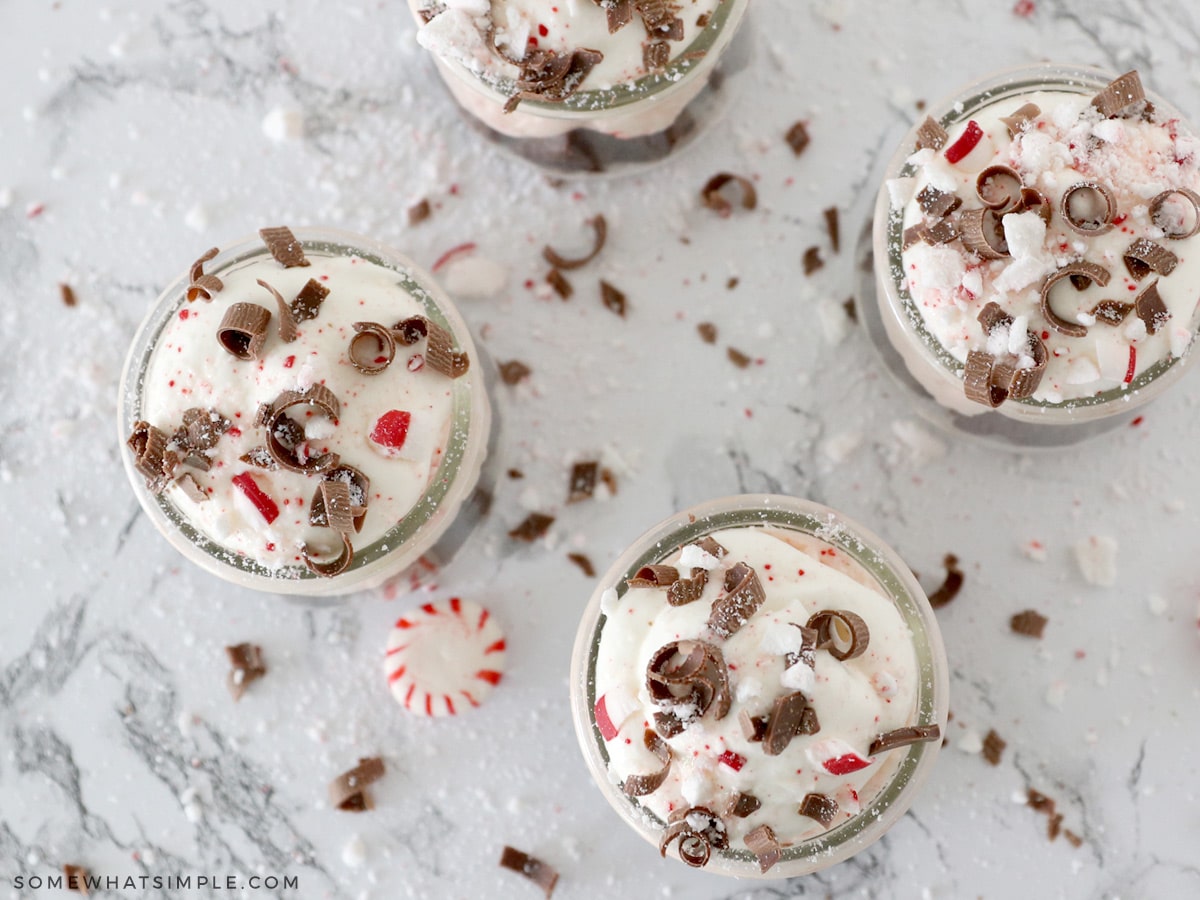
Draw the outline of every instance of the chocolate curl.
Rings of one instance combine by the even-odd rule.
[[[1135,299],[1135,310],[1138,317],[1142,320],[1150,334],[1154,334],[1169,320],[1171,316],[1160,296],[1157,287],[1157,279],[1141,291]]]
[[[690,866],[698,868],[703,867],[709,860],[712,847],[723,850],[728,848],[728,838],[723,822],[710,809],[703,807],[679,808],[671,813],[668,826],[664,831],[659,843],[660,855],[665,857],[668,846],[675,841],[679,841],[678,852],[681,860]],[[690,821],[697,816],[704,816],[708,820],[703,828],[697,830]]]
[[[1060,204],[1060,214],[1071,229],[1088,237],[1103,234],[1114,228],[1113,221],[1117,213],[1117,205],[1115,197],[1111,190],[1098,182],[1080,182],[1071,186],[1064,192]],[[1103,209],[1097,216],[1088,211],[1080,215],[1073,207],[1078,205],[1077,194],[1090,199],[1089,206],[1096,206],[1102,202]]]
[[[671,752],[669,747],[663,739],[653,730],[645,729],[643,738],[646,748],[657,757],[661,764],[659,771],[646,775],[632,775],[627,777],[621,785],[622,792],[631,797],[643,796],[657,790],[665,782],[671,767]]]
[[[958,229],[965,247],[986,260],[1004,259],[1010,256],[999,219],[994,210],[986,208],[967,210],[959,214]]]
[[[380,779],[386,772],[382,758],[371,758],[360,758],[357,766],[334,779],[329,786],[330,802],[334,807],[345,811],[360,812],[372,808],[373,804],[364,789],[368,785]]]
[[[316,575],[320,577],[334,577],[347,569],[353,560],[354,550],[350,538],[347,534],[341,534],[342,546],[338,556],[331,560],[323,561],[318,560],[306,542],[302,547],[302,558],[307,568]]]
[[[958,209],[962,202],[961,198],[954,192],[942,191],[928,184],[917,194],[915,199],[924,214],[932,218],[941,219]]]
[[[761,873],[766,873],[779,861],[782,855],[782,848],[772,828],[766,824],[762,824],[745,835],[744,840],[746,846],[756,857],[759,863]]]
[[[231,426],[230,420],[222,416],[214,410],[196,407],[184,411],[182,418],[188,449],[196,451],[203,451],[211,449],[216,445],[221,435],[227,432]]]
[[[454,349],[453,339],[447,331],[435,323],[426,321],[428,331],[427,344],[425,354],[426,362],[436,371],[452,379],[457,379],[467,372],[470,364],[468,354]]]
[[[1161,276],[1169,276],[1178,263],[1178,257],[1161,245],[1145,238],[1139,238],[1127,249],[1123,257],[1127,269],[1134,280],[1139,281],[1152,272]]]
[[[697,546],[714,557],[719,560],[726,556],[729,551],[710,536],[705,537],[696,542]]]
[[[145,478],[147,488],[153,493],[157,494],[162,492],[168,484],[174,468],[169,462],[166,450],[168,439],[164,432],[144,421],[139,421],[134,424],[132,432],[126,443],[134,455],[134,469]]]
[[[801,646],[798,652],[789,652],[785,654],[785,669],[790,668],[796,664],[803,663],[815,669],[815,657],[819,636],[817,630],[793,623],[789,623],[801,632]]]
[[[294,406],[305,405],[316,407],[336,424],[340,414],[340,405],[335,395],[323,385],[313,384],[302,393],[286,390],[275,400],[265,427],[268,452],[277,464],[286,470],[310,474],[319,473],[336,466],[339,461],[338,454],[331,452],[301,462],[295,451],[295,445],[304,439],[304,428],[286,416],[286,411]]]
[[[1145,100],[1145,93],[1137,71],[1133,70],[1126,73],[1111,82],[1090,102],[1106,118],[1116,117],[1131,106]]]
[[[1153,198],[1149,205],[1150,217],[1155,226],[1163,230],[1165,238],[1173,240],[1187,239],[1200,231],[1200,193],[1186,188],[1181,188],[1164,191]],[[1165,204],[1177,195],[1191,204],[1192,212],[1190,225],[1186,215],[1180,228],[1174,228],[1174,223],[1168,219],[1164,212]]]
[[[726,817],[744,818],[761,808],[761,801],[753,795],[741,792],[736,792],[730,798],[726,805],[724,813]]]
[[[1075,261],[1059,269],[1044,280],[1041,289],[1041,312],[1053,329],[1068,337],[1084,337],[1087,333],[1087,327],[1077,322],[1072,322],[1061,317],[1051,308],[1050,297],[1051,291],[1056,284],[1066,278],[1070,278],[1077,289],[1085,289],[1091,282],[1105,287],[1111,278],[1108,270],[1096,264],[1085,261]]]
[[[676,567],[665,565],[649,565],[641,567],[634,576],[626,581],[629,588],[657,588],[666,587],[677,581],[680,577],[680,572]]]
[[[280,467],[271,456],[269,451],[266,446],[259,446],[251,449],[241,456],[239,460],[249,465],[268,470],[276,470]]]
[[[670,44],[664,40],[657,40],[646,43],[643,47],[643,67],[649,72],[660,72],[666,69],[670,61],[671,53]]]
[[[977,318],[986,336],[990,334],[997,327],[1010,327],[1014,320],[996,301],[989,301],[978,314]]]
[[[724,641],[739,630],[760,607],[765,598],[765,592],[755,570],[740,561],[726,571],[724,587],[726,593],[713,601],[710,615],[707,622],[707,628]]]
[[[325,480],[320,483],[317,492],[320,496],[320,506],[327,526],[340,535],[350,535],[354,527],[354,514],[350,498],[350,488],[345,482]]]
[[[807,623],[807,627],[817,630],[817,649],[827,649],[832,657],[840,661],[856,658],[866,652],[869,645],[870,636],[868,627],[861,617],[847,610],[822,610],[811,616]]]
[[[598,214],[585,223],[593,227],[594,235],[593,246],[591,251],[583,257],[575,258],[566,258],[557,253],[553,248],[548,245],[543,248],[543,256],[551,265],[560,270],[569,271],[582,267],[594,259],[601,251],[605,245],[607,237],[607,225],[605,216]]]
[[[969,400],[995,409],[1007,399],[1007,393],[1002,389],[995,387],[992,383],[992,373],[996,363],[996,358],[986,351],[970,350],[964,365],[963,378],[965,396]]]
[[[1020,190],[1021,199],[1020,208],[1022,212],[1035,211],[1048,226],[1051,220],[1053,207],[1049,199],[1035,189],[1025,187]]]
[[[286,268],[297,267],[305,267],[311,265],[304,255],[302,243],[297,240],[289,228],[282,227],[260,228],[259,233],[272,257]]]
[[[218,341],[224,349],[236,358],[242,360],[257,359],[265,342],[271,314],[268,309],[253,303],[240,302],[228,306],[216,334]]]
[[[1018,368],[1014,357],[999,360],[987,353],[972,351],[977,354],[974,358],[968,357],[968,367],[963,377],[968,398],[992,407],[997,406],[1007,398],[1021,399],[1031,396],[1039,384],[1048,363],[1049,354],[1039,335],[1032,331],[1026,331],[1026,350],[1035,363],[1031,368]],[[977,318],[986,334],[990,334],[996,327],[1011,327],[1014,320],[993,300],[984,306]]]
[[[838,811],[838,805],[834,799],[824,794],[816,793],[808,793],[803,799],[798,810],[798,814],[819,821],[826,829],[833,823]]]
[[[594,461],[585,461],[573,464],[569,485],[567,503],[573,503],[583,501],[591,498],[594,494],[600,464]]]
[[[186,298],[189,303],[199,298],[210,302],[213,294],[219,292],[223,289],[223,282],[216,275],[206,275],[203,271],[204,264],[217,256],[219,251],[217,247],[213,247],[193,263],[189,272],[189,284],[186,290]]]
[[[1014,138],[1022,131],[1025,124],[1037,117],[1041,113],[1041,109],[1036,104],[1026,103],[1009,116],[1000,118],[1007,128],[1010,138]]]
[[[915,144],[916,150],[929,149],[939,151],[945,146],[949,139],[948,132],[936,121],[928,115],[917,130]]]
[[[316,318],[323,302],[330,292],[329,288],[314,279],[309,279],[292,301],[290,305],[293,317],[297,323]]]
[[[356,532],[361,531],[369,503],[370,482],[368,477],[355,467],[347,465],[340,465],[323,473],[323,482],[334,482],[342,484],[346,487],[353,526]],[[309,522],[312,526],[337,528],[331,524],[326,512],[326,501],[322,486],[318,485],[310,504]]]
[[[768,720],[763,742],[764,752],[770,756],[778,756],[786,749],[792,738],[802,733],[803,714],[808,705],[807,699],[802,692],[797,691],[777,698]]]
[[[685,579],[680,578],[670,585],[667,592],[667,601],[669,605],[674,607],[686,605],[699,599],[702,595],[707,582],[707,572],[701,568],[693,568],[690,578]]]
[[[260,646],[247,643],[224,647],[232,668],[227,679],[228,688],[235,702],[241,698],[250,683],[264,676],[267,671]]]
[[[1017,209],[1022,203],[1022,181],[1018,172],[1009,166],[1001,165],[992,165],[980,172],[976,179],[976,193],[981,202],[1000,216]]]
[[[1102,300],[1089,313],[1096,318],[1097,322],[1113,326],[1118,326],[1134,308],[1134,305],[1120,301],[1112,300]]]
[[[942,585],[930,595],[928,599],[931,607],[935,609],[940,608],[950,603],[959,593],[964,582],[964,575],[959,566],[959,559],[953,554],[946,554],[943,561],[946,572],[946,576]]]
[[[734,207],[721,192],[728,183],[736,183],[741,191],[740,205],[747,210],[755,210],[757,203],[757,194],[752,182],[745,177],[722,171],[709,179],[701,190],[701,198],[704,206],[715,211],[720,216],[724,218],[731,216]]]
[[[721,720],[728,714],[732,701],[728,678],[728,670],[721,651],[713,645],[698,641],[679,640],[668,643],[653,654],[647,665],[646,678],[647,689],[653,701],[665,710],[663,724],[672,731],[676,723],[683,726],[672,707],[689,706],[695,708],[695,717],[700,718],[715,706],[714,719]],[[683,657],[679,662],[673,662],[677,656]]]
[[[910,726],[879,734],[871,743],[868,754],[872,756],[905,746],[921,742],[930,742],[940,740],[941,736],[940,727],[936,724]]]
[[[547,899],[551,897],[559,877],[557,871],[542,861],[510,846],[504,846],[499,864],[501,867],[519,873],[543,889]]]
[[[751,716],[747,710],[741,709],[738,715],[738,720],[744,736],[748,742],[757,743],[764,741],[768,724],[768,716]]]
[[[349,360],[356,369],[366,375],[375,375],[384,371],[393,362],[395,354],[395,340],[391,330],[376,322],[357,322],[353,324],[356,334],[351,340],[348,349]]]
[[[285,343],[293,342],[297,336],[297,324],[291,308],[277,289],[262,279],[258,279],[257,283],[271,294],[276,301],[279,314],[278,334]]]
[[[411,346],[429,335],[429,323],[427,319],[421,316],[413,316],[400,321],[391,327],[394,339],[407,346]]]
[[[603,52],[579,47],[569,54],[559,54],[549,50],[544,51],[538,50],[527,54],[525,60],[517,64],[521,67],[516,83],[517,91],[510,96],[504,107],[504,113],[510,113],[515,110],[521,101],[526,99],[552,103],[562,102],[575,93],[592,69],[603,60]]]
[[[1032,367],[1018,368],[1014,357],[996,362],[992,372],[991,380],[992,386],[1007,391],[1007,396],[1012,399],[1024,399],[1032,395],[1039,385],[1048,363],[1049,354],[1040,336],[1031,331],[1027,331],[1027,349],[1034,362]]]

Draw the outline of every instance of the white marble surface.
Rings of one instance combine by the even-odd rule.
[[[1195,547],[1200,496],[1196,377],[1150,408],[1141,424],[1075,449],[1028,457],[930,434],[879,373],[858,328],[834,345],[816,313],[854,290],[847,250],[809,280],[801,272],[802,249],[824,241],[819,210],[836,202],[850,235],[871,203],[873,168],[926,99],[998,67],[1047,58],[1140,70],[1194,119],[1200,112],[1200,12],[1185,0],[1039,0],[1027,19],[1008,3],[756,3],[753,80],[734,111],[701,145],[639,179],[553,186],[527,166],[498,156],[464,125],[417,52],[403,3],[0,1],[0,386],[0,576],[0,896],[19,895],[12,882],[76,861],[103,875],[295,874],[303,897],[535,898],[537,889],[495,866],[505,842],[544,857],[563,873],[556,897],[1182,898],[1200,895],[1197,747],[1200,668]],[[119,467],[114,395],[125,345],[156,292],[203,249],[278,222],[343,225],[395,244],[426,265],[466,240],[509,272],[504,289],[460,303],[494,357],[529,361],[532,380],[500,391],[503,464],[526,475],[501,484],[494,513],[463,554],[413,596],[370,593],[320,611],[234,589],[185,565],[140,514]],[[950,740],[926,793],[887,838],[851,862],[806,879],[753,886],[689,871],[625,830],[588,780],[570,725],[566,683],[574,626],[593,585],[564,556],[579,549],[603,567],[641,530],[682,505],[739,490],[783,490],[837,506],[885,535],[932,586],[947,550],[965,561],[967,588],[940,616],[953,671]],[[509,673],[489,703],[473,715],[431,723],[406,716],[388,697],[379,665],[389,623],[412,604],[457,594],[490,606],[510,634]],[[539,248],[550,239],[565,249],[594,212],[607,215],[612,238],[601,259],[575,276],[576,296],[565,303],[523,285],[544,275]],[[368,752],[388,760],[373,812],[357,816],[326,809],[325,783]],[[697,207],[698,186],[721,168],[759,179],[760,209],[724,221]],[[618,497],[564,507],[569,463],[603,452],[624,460]],[[236,706],[225,692],[225,643],[260,642],[271,670]],[[1115,585],[1085,583],[1071,547],[1094,534],[1119,541]],[[1046,840],[1047,820],[1022,803],[1030,786],[1050,795],[1083,846]],[[504,535],[530,506],[559,516],[544,544],[514,546]],[[1011,635],[1008,616],[1034,606],[1051,618],[1041,643]],[[962,748],[994,726],[1009,743],[998,768]],[[814,144],[796,160],[780,136],[797,117],[809,120]],[[303,118],[303,136],[276,140],[263,121],[279,109]],[[629,294],[625,321],[599,306],[599,276]],[[436,204],[432,220],[410,229],[403,210],[422,196]],[[743,371],[726,361],[725,344],[763,360]],[[694,324],[717,321],[721,345],[703,345]],[[59,302],[58,282],[75,286],[78,307]],[[1046,545],[1044,562],[1022,554],[1031,539]]]

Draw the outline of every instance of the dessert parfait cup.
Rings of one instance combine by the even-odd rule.
[[[222,306],[243,299],[274,307],[266,293],[251,294],[227,290],[214,293],[211,305],[186,300],[191,276],[186,271],[162,292],[138,329],[127,356],[119,391],[118,431],[126,473],[143,510],[163,536],[190,561],[233,584],[262,591],[304,597],[330,597],[377,586],[421,561],[427,565],[447,562],[488,508],[495,464],[489,452],[497,437],[489,399],[489,359],[481,357],[459,312],[432,277],[391,248],[360,235],[327,228],[297,228],[293,232],[314,267],[292,270],[303,273],[319,271],[322,260],[370,264],[386,298],[404,298],[410,309],[449,334],[456,349],[466,354],[470,362],[467,373],[443,382],[448,425],[443,435],[430,438],[440,449],[424,483],[413,487],[414,505],[391,522],[377,523],[365,532],[379,535],[361,543],[355,534],[352,562],[332,578],[319,576],[293,557],[283,564],[266,564],[198,526],[195,505],[173,484],[156,493],[137,469],[135,455],[125,445],[137,424],[147,419],[147,387],[170,324],[201,312],[215,325]],[[264,242],[257,236],[233,242],[204,264],[204,272],[230,282],[238,272],[273,260]],[[381,462],[373,457],[365,434],[345,435],[356,440],[353,459],[344,452],[342,462],[356,462],[367,471]],[[350,321],[331,323],[319,313],[311,326],[354,336]],[[352,369],[340,347],[328,364],[347,373]],[[274,474],[232,461],[257,479]],[[324,384],[330,373],[319,366],[308,376]],[[229,434],[255,429],[243,416]],[[271,318],[268,341],[275,341],[276,320]],[[278,344],[275,350],[285,354],[293,344]],[[341,317],[356,318],[353,308],[343,310]],[[169,423],[151,423],[169,433]],[[209,472],[195,473],[202,483]],[[211,327],[203,333],[208,339],[216,329]],[[223,434],[216,443],[233,440]],[[398,368],[407,357],[397,355]],[[365,522],[373,511],[368,502]]]
[[[964,365],[931,332],[907,286],[903,258],[905,235],[904,208],[895,206],[888,185],[915,176],[918,168],[909,160],[917,148],[920,122],[907,133],[888,164],[874,208],[873,228],[860,245],[861,296],[877,298],[858,304],[870,338],[886,369],[914,396],[921,412],[930,420],[963,434],[982,438],[991,443],[1025,449],[1069,445],[1128,423],[1140,409],[1178,381],[1193,364],[1196,354],[1188,351],[1200,322],[1200,309],[1188,310],[1173,321],[1186,329],[1183,349],[1141,369],[1125,384],[1072,398],[1034,397],[1010,398],[994,408],[967,399],[964,393]],[[952,136],[995,104],[1008,101],[1014,105],[1036,91],[1096,96],[1116,75],[1089,67],[1041,64],[1002,71],[973,83],[929,108],[928,114]],[[1146,91],[1157,121],[1182,120],[1178,112],[1160,97]],[[1051,228],[1061,212],[1053,196]],[[1119,258],[1113,270],[1114,282],[1123,274]],[[1092,326],[1103,334],[1104,323]],[[1031,321],[1030,328],[1043,327]]]
[[[686,46],[672,44],[673,59],[660,71],[644,75],[631,82],[582,87],[558,103],[527,98],[509,113],[504,108],[518,88],[512,78],[489,71],[475,71],[456,58],[432,54],[441,79],[467,117],[489,141],[512,153],[560,174],[624,174],[657,162],[690,143],[727,110],[736,91],[738,76],[747,69],[751,54],[749,29],[742,27],[750,0],[720,0],[706,24]],[[424,0],[409,0],[409,6],[420,27]],[[626,28],[642,27],[635,18]]]
[[[831,509],[809,501],[778,495],[739,495],[710,501],[669,517],[636,539],[603,576],[582,616],[573,653],[570,686],[574,725],[582,753],[598,788],[620,817],[651,844],[659,846],[668,823],[646,806],[647,797],[628,797],[619,782],[627,773],[609,770],[614,745],[627,742],[623,726],[612,743],[605,739],[614,736],[612,711],[605,706],[604,721],[598,724],[597,668],[604,668],[602,642],[609,618],[626,612],[628,581],[643,569],[667,559],[680,548],[729,529],[763,529],[816,559],[813,569],[831,565],[894,607],[901,645],[910,642],[916,670],[903,676],[913,688],[909,724],[944,732],[948,709],[948,667],[941,636],[928,600],[906,564],[878,536]],[[731,835],[725,848],[713,846],[703,871],[744,878],[786,878],[825,869],[861,851],[884,835],[909,809],[934,766],[942,741],[928,739],[879,755],[869,772],[875,772],[861,792],[861,810],[839,816],[829,829],[801,840],[789,841],[777,821],[774,826],[783,845],[780,859],[766,872],[741,839]],[[764,804],[781,804],[794,813],[805,792],[790,785],[754,787]],[[644,685],[639,689],[637,707],[626,721],[639,737],[643,715],[649,721],[652,703]],[[758,758],[783,760],[785,773],[808,763],[804,752],[793,744],[779,756]],[[737,703],[725,721],[736,715],[746,686],[738,681],[749,675],[740,664],[731,676]],[[736,777],[748,773],[761,749],[745,750],[745,771],[739,764]],[[718,741],[727,739],[704,734],[701,746]],[[825,709],[834,711],[846,698],[837,697]],[[665,852],[678,858],[678,843]]]

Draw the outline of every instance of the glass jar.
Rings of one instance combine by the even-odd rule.
[[[350,565],[332,577],[320,577],[295,557],[282,564],[272,559],[268,564],[213,534],[217,528],[198,525],[197,507],[173,485],[155,493],[135,467],[135,455],[125,445],[137,423],[147,419],[147,382],[170,362],[160,356],[172,323],[200,314],[211,320],[212,347],[217,347],[216,325],[224,310],[238,301],[249,301],[272,310],[265,354],[257,369],[261,372],[272,354],[282,357],[270,365],[299,373],[305,364],[276,336],[276,305],[266,292],[255,286],[214,291],[211,302],[186,300],[191,277],[186,271],[162,292],[137,331],[125,363],[119,391],[118,429],[125,469],[142,508],[163,536],[184,556],[207,571],[242,587],[304,597],[328,597],[377,586],[423,558],[446,562],[486,510],[490,497],[491,467],[484,466],[495,431],[488,394],[490,360],[481,357],[459,312],[430,276],[391,248],[359,235],[326,228],[300,228],[293,231],[313,267],[275,270],[305,278],[326,260],[329,267],[364,264],[382,302],[404,305],[404,315],[418,314],[450,334],[454,348],[468,355],[469,367],[461,377],[444,379],[448,428],[437,438],[426,482],[404,487],[416,502],[389,523],[374,523],[364,531],[375,536],[359,545],[358,533],[351,534],[354,551]],[[234,242],[204,264],[204,272],[227,281],[248,278],[243,270],[272,260],[263,240],[256,236]],[[334,441],[354,441],[340,444],[341,462],[379,473],[380,462],[368,445],[368,434],[348,433],[346,405]],[[330,327],[345,344],[356,332],[351,326],[363,313],[340,306],[336,322],[330,317],[328,300],[309,327],[323,331]],[[216,441],[264,441],[250,408]],[[353,370],[340,343],[338,360],[324,371],[319,365],[304,377],[330,385],[336,396],[338,379]],[[293,510],[302,507],[321,479],[280,473],[301,482]],[[277,473],[245,463],[232,460],[258,484]],[[415,357],[399,351],[394,364],[412,369]],[[170,436],[177,422],[149,422]],[[205,484],[207,471],[199,471],[194,480]],[[196,384],[204,386],[208,372],[198,375]],[[363,523],[369,523],[372,510],[369,502]],[[219,397],[210,407],[222,414]],[[242,499],[226,497],[231,509]],[[285,275],[262,275],[258,277],[282,279]],[[175,475],[193,470],[180,466]],[[379,496],[379,477],[372,496]],[[272,396],[255,399],[270,404]],[[394,460],[382,464],[408,465]]]
[[[1064,399],[1010,398],[994,408],[966,399],[963,381],[964,365],[932,334],[909,292],[903,266],[904,210],[893,205],[888,184],[914,176],[918,170],[908,159],[915,153],[920,123],[908,131],[888,165],[875,205],[872,239],[874,286],[863,280],[864,295],[873,290],[878,303],[859,303],[869,336],[888,370],[917,397],[918,406],[929,419],[960,432],[1019,447],[1067,445],[1130,422],[1138,410],[1180,379],[1195,359],[1194,352],[1168,356],[1139,372],[1129,383],[1092,394]],[[950,134],[997,103],[1013,102],[1039,91],[1094,96],[1113,80],[1113,74],[1087,67],[1041,64],[1002,71],[974,83],[929,108],[929,115]],[[1147,91],[1159,121],[1180,118],[1178,112],[1160,98]],[[1200,325],[1199,308],[1187,320],[1188,346]],[[1056,197],[1049,198],[1054,222],[1061,214]]]
[[[582,618],[573,653],[570,687],[575,732],[587,764],[600,791],[624,821],[648,841],[658,846],[666,824],[637,798],[625,795],[609,768],[610,750],[597,720],[597,668],[608,613],[615,612],[630,590],[626,583],[645,566],[661,563],[678,549],[718,531],[744,528],[767,529],[820,561],[814,565],[831,564],[891,603],[909,632],[917,669],[912,675],[914,698],[909,724],[945,726],[948,709],[948,667],[939,629],[926,597],[908,567],[880,538],[841,514],[813,502],[779,495],[742,495],[713,500],[669,517],[638,538],[600,579]],[[882,778],[873,797],[862,796],[861,811],[816,836],[784,847],[780,861],[764,874],[756,857],[737,841],[730,841],[728,849],[713,848],[704,870],[728,876],[783,878],[814,872],[846,859],[882,837],[909,808],[933,767],[942,741],[934,739],[889,752],[872,784]],[[639,691],[642,707],[634,713],[645,713],[649,695]]]

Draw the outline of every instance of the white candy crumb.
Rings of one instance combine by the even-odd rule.
[[[1048,688],[1044,697],[1046,704],[1053,708],[1058,709],[1063,708],[1068,688],[1068,684],[1064,681],[1059,680],[1052,683]]]
[[[820,449],[825,458],[835,464],[839,464],[849,457],[861,444],[863,437],[861,433],[855,432],[841,432],[830,436],[821,442]]]
[[[509,277],[509,270],[505,265],[485,257],[477,256],[469,256],[457,260],[448,265],[441,274],[441,281],[446,290],[453,296],[460,299],[484,299],[497,295],[504,289]]]
[[[1116,540],[1110,537],[1093,535],[1076,543],[1073,548],[1081,575],[1088,584],[1107,587],[1115,584],[1117,574],[1116,559],[1118,544]]]
[[[688,570],[692,568],[699,568],[709,571],[715,570],[721,566],[720,560],[696,544],[688,544],[682,548],[680,553],[679,566],[680,570]]]
[[[601,612],[607,617],[611,616],[615,613],[618,603],[618,595],[616,590],[612,588],[608,588],[601,593],[600,604]]]
[[[796,691],[800,691],[811,697],[816,687],[816,679],[814,670],[804,662],[799,662],[784,670],[780,678],[780,686]]]
[[[980,734],[976,730],[967,729],[957,742],[958,749],[969,754],[977,754],[983,751],[983,740]]]
[[[344,864],[350,867],[358,867],[366,860],[366,846],[361,836],[355,833],[347,842],[344,846],[342,852],[341,857]]]
[[[276,107],[269,111],[262,121],[262,130],[265,136],[275,142],[298,139],[302,137],[304,132],[304,117],[300,111],[292,108]]]
[[[1035,539],[1026,542],[1021,549],[1022,554],[1029,560],[1037,562],[1045,562],[1047,558],[1047,553],[1045,545]]]
[[[1148,599],[1147,604],[1151,613],[1156,616],[1161,616],[1168,610],[1168,603],[1165,598],[1158,595],[1151,595]]]
[[[837,346],[849,335],[851,328],[851,322],[841,302],[829,299],[825,299],[818,304],[818,313],[822,326],[823,334],[827,343],[832,346]]]
[[[14,193],[11,187],[5,186],[0,188],[0,209],[6,209],[10,207],[14,200]]]
[[[189,209],[184,218],[184,224],[189,228],[197,232],[203,232],[208,229],[210,222],[207,210],[201,204],[196,204]]]
[[[897,420],[892,423],[892,432],[909,452],[912,461],[915,466],[920,467],[944,457],[947,451],[946,445],[914,420]]]

